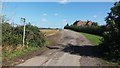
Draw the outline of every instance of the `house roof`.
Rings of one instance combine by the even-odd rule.
[[[78,20],[74,22],[73,25],[80,26],[91,25],[92,23],[92,21],[84,21]]]

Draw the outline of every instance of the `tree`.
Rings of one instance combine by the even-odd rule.
[[[93,26],[98,26],[98,23],[97,22],[93,22],[92,25]]]
[[[69,26],[68,22],[66,26]]]
[[[69,24],[67,23],[64,28],[65,29],[69,27]]]
[[[105,22],[106,20],[106,26],[107,30],[104,34],[104,41],[105,45],[103,47],[105,51],[109,56],[109,57],[115,59],[113,60],[117,59],[115,60],[120,61],[120,0],[118,3],[117,1],[114,5],[114,7],[112,7],[110,13],[108,13],[108,17],[107,15]]]

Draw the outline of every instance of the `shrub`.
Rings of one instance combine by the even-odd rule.
[[[63,27],[66,29],[70,29],[75,31],[80,32],[88,33],[98,35],[103,35],[103,33],[105,30],[103,26],[83,26],[85,27],[72,25],[71,26],[67,26]]]
[[[9,23],[3,23],[2,26],[2,41],[4,46],[6,43],[10,45],[15,45],[22,44],[23,29],[23,26],[12,27]],[[38,27],[30,25],[31,24],[27,24],[26,27],[25,43],[25,45],[29,45],[32,46],[37,45],[35,46],[40,46],[44,45],[44,44],[46,41],[44,35],[43,36],[42,32],[40,32]]]

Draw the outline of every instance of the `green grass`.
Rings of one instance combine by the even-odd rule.
[[[12,60],[16,58],[24,55],[30,52],[32,52],[39,49],[40,47],[29,46],[29,47],[23,50],[19,51],[15,51],[11,53],[6,53],[8,52],[4,53],[3,54],[3,59],[10,60]]]
[[[82,34],[90,41],[92,45],[99,45],[101,42],[102,37],[100,36],[91,34],[79,32]]]
[[[31,46],[27,46],[27,49],[26,47],[21,50],[17,51],[13,51],[9,53],[10,52],[4,51],[3,50],[3,55],[2,56],[4,61],[11,61],[19,57],[21,57],[29,53],[39,50],[43,47],[49,44],[47,40],[45,43],[41,44],[43,46],[35,46],[37,45]]]

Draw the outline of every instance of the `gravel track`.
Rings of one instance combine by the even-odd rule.
[[[83,35],[77,32],[76,32],[69,30],[63,30],[59,33],[61,34],[61,38],[57,38],[60,40],[56,45],[53,45],[60,48],[56,49],[50,49],[46,51],[41,55],[33,57],[34,58],[29,59],[23,63],[22,63],[16,66],[108,66],[112,64],[107,63],[102,60],[98,58],[97,54],[99,54],[94,51],[95,46],[92,46],[87,38]]]

